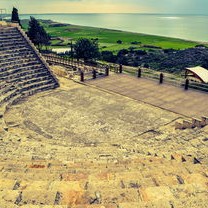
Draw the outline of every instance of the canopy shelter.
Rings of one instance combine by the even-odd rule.
[[[197,67],[187,68],[186,67],[185,78],[187,78],[191,80],[200,82],[204,83],[208,83],[208,70],[202,67],[198,66]]]

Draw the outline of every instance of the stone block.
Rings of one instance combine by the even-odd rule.
[[[56,195],[56,192],[52,192],[42,189],[38,189],[40,190],[27,191],[23,191],[22,194],[22,198],[19,204],[20,205],[26,204],[41,205],[45,204],[46,205],[54,204],[55,199]]]
[[[183,126],[183,124],[178,122],[175,122],[175,128],[176,130],[180,130],[184,129]]]
[[[202,116],[202,122],[201,123],[203,127],[207,125],[208,125],[208,117],[204,116]]]
[[[192,124],[193,128],[197,127],[200,128],[202,127],[202,121],[196,118],[192,118]]]
[[[183,120],[183,128],[187,129],[188,128],[189,129],[193,127],[192,122],[187,120]]]
[[[143,201],[155,201],[165,199],[173,200],[174,198],[173,194],[172,193],[169,188],[170,187],[164,186],[161,186],[157,187],[153,187],[143,188],[139,189],[139,192],[141,197]]]

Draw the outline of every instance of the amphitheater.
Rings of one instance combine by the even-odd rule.
[[[115,80],[118,75],[112,75],[108,78],[80,83],[54,74],[56,66],[49,67],[45,61],[21,29],[16,24],[0,23],[0,123],[0,208],[15,208],[19,207],[30,208],[165,208],[207,208],[208,194],[208,158],[207,154],[208,130],[207,126],[193,128],[175,129],[175,123],[190,119],[190,117],[174,111],[154,105],[132,97],[104,87],[111,79]],[[204,93],[202,97],[208,96]],[[95,83],[103,83],[99,85]]]

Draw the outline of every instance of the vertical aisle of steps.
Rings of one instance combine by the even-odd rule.
[[[28,97],[26,96],[32,95],[38,92],[53,89],[59,86],[58,82],[49,67],[35,47],[31,42],[26,35],[19,26],[12,24],[3,25],[2,26],[0,22],[0,107],[6,103],[17,101],[23,97]]]

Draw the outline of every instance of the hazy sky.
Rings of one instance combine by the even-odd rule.
[[[9,14],[13,6],[17,7],[19,9],[19,13],[28,13],[32,14],[37,13],[124,13],[122,12],[129,13],[169,13],[192,14],[208,14],[208,0],[0,0],[0,8],[6,8]]]

